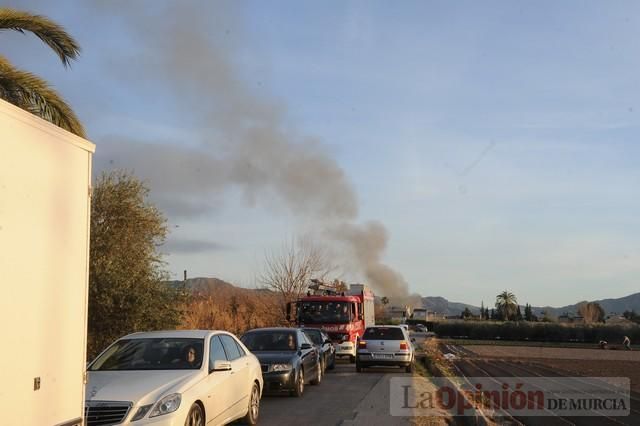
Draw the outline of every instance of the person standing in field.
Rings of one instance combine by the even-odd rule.
[[[623,342],[623,346],[628,350],[631,350],[630,341],[629,337],[628,336],[624,336]]]

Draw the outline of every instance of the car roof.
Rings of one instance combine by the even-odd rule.
[[[243,334],[247,334],[253,332],[266,332],[285,331],[290,331],[295,332],[300,330],[298,328],[286,327],[267,327],[265,328],[258,328],[249,330],[245,333]]]
[[[368,326],[365,328],[394,328],[403,329],[403,327],[398,325],[371,325],[373,326]]]
[[[223,330],[163,330],[161,331],[140,332],[132,333],[122,337],[122,339],[127,338],[127,339],[132,338],[204,338],[210,335],[219,333],[232,334]]]

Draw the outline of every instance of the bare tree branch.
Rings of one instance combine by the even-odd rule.
[[[314,278],[325,279],[337,269],[331,265],[326,250],[308,239],[293,239],[282,246],[280,250],[265,253],[265,268],[258,280],[262,285],[278,294],[280,298],[280,305],[283,321],[286,315],[286,304],[299,298],[307,289],[310,279]]]

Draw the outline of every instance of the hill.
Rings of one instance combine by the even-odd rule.
[[[422,300],[423,307],[429,311],[431,311],[448,315],[460,315],[467,307],[474,314],[478,314],[480,309],[479,307],[457,302],[449,302],[446,298],[437,296],[430,296],[428,297],[423,297]]]
[[[473,314],[478,314],[480,307],[461,303],[448,301],[445,297],[423,297],[422,300],[423,307],[433,312],[443,313],[447,315],[459,315],[465,308],[469,308]],[[640,313],[640,293],[635,293],[624,297],[603,299],[593,301],[602,306],[606,314],[621,314],[625,311],[635,310],[635,312]],[[545,311],[556,317],[565,313],[577,313],[579,305],[587,301],[582,301],[574,304],[558,307],[547,306],[539,307],[532,307],[535,314]],[[490,309],[494,306],[487,305]],[[524,309],[524,305],[521,305],[522,309]]]
[[[627,310],[634,310],[638,313],[640,313],[640,293],[635,293],[633,294],[619,298],[612,298],[596,300],[594,302],[600,304],[606,313],[609,314],[615,313],[620,314]],[[578,305],[587,301],[583,301],[575,304],[558,307],[552,307],[548,306],[542,307],[534,307],[534,311],[536,312],[545,310],[553,315],[558,316],[567,313],[576,313],[578,310]]]

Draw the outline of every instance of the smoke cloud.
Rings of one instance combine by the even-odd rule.
[[[408,285],[400,274],[382,262],[381,257],[386,249],[388,238],[388,233],[385,227],[379,222],[369,222],[363,225],[344,223],[336,228],[335,238],[342,240],[352,247],[355,256],[358,263],[362,268],[365,276],[369,284],[383,294],[389,297],[403,297],[408,295]]]
[[[383,294],[391,296],[407,295],[407,284],[399,273],[381,262],[388,240],[387,230],[379,223],[357,224],[358,210],[357,197],[343,170],[318,140],[297,133],[287,122],[284,106],[264,94],[259,94],[247,83],[253,76],[242,76],[234,59],[239,50],[237,34],[230,35],[229,27],[237,28],[235,4],[214,2],[215,10],[204,12],[211,4],[202,4],[198,7],[187,7],[176,2],[168,3],[152,12],[129,2],[104,2],[101,7],[123,22],[125,30],[130,32],[134,54],[126,63],[111,64],[113,71],[129,81],[136,79],[143,88],[151,81],[172,95],[177,110],[185,111],[196,124],[199,140],[181,144],[149,145],[135,141],[110,142],[101,146],[102,156],[109,165],[134,169],[136,174],[151,182],[153,190],[180,201],[169,206],[175,214],[192,215],[203,214],[209,206],[200,199],[202,194],[213,194],[231,186],[239,187],[251,201],[275,195],[294,213],[325,224],[332,239],[346,245],[370,285]]]

